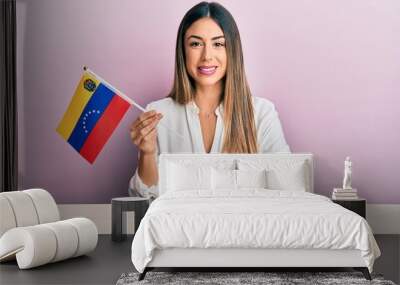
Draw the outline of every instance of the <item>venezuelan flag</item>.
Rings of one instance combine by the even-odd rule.
[[[85,70],[67,109],[56,130],[64,139],[90,163],[92,164],[132,103],[116,91],[117,90],[104,81],[91,71]]]

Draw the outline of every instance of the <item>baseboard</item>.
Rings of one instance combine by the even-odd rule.
[[[75,217],[86,217],[92,220],[97,226],[99,234],[111,234],[111,204],[59,204],[60,213],[63,220]],[[400,234],[400,204],[367,204],[367,220],[375,234]],[[123,219],[125,227],[124,228],[124,232],[130,234],[134,234],[134,212],[125,212]]]

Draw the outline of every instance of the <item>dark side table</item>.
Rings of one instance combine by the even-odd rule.
[[[332,199],[333,202],[342,206],[343,207],[356,213],[364,218],[366,218],[366,199],[358,198],[359,199],[350,200],[346,200]]]
[[[140,222],[144,216],[149,206],[149,198],[137,197],[119,197],[117,198],[113,198],[111,202],[112,206],[112,241],[122,241],[126,239],[126,234],[123,234],[122,232],[123,224],[122,226],[123,217],[122,219],[123,212],[130,211],[134,211],[135,221],[135,234],[139,226]]]

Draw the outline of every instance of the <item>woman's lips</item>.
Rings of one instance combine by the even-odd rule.
[[[210,75],[214,74],[216,72],[217,66],[213,66],[211,67],[198,67],[198,70],[200,74],[209,76]]]

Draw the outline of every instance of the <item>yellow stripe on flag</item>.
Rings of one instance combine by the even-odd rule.
[[[58,126],[56,131],[66,140],[69,138],[85,107],[93,94],[97,88],[99,84],[99,80],[92,74],[88,72],[84,72],[79,83],[77,87],[74,95],[61,121]],[[91,91],[87,90],[84,86],[85,80],[91,79],[96,84],[96,88]]]

